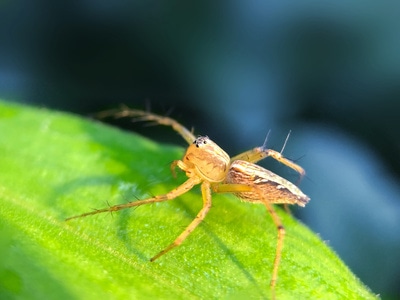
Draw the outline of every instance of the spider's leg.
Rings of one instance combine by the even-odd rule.
[[[212,203],[210,184],[208,181],[204,181],[201,186],[203,202],[203,206],[195,218],[185,229],[175,240],[175,241],[156,255],[149,260],[153,262],[161,256],[178,246],[187,238],[190,233],[194,231],[197,226],[202,222],[209,211],[211,207]]]
[[[271,292],[271,298],[275,300],[275,289],[278,276],[278,272],[284,241],[285,229],[278,215],[274,209],[272,204],[265,198],[261,189],[254,185],[240,184],[235,184],[226,183],[228,184],[221,183],[223,184],[214,184],[212,187],[214,192],[221,193],[232,193],[237,194],[240,198],[240,194],[249,193],[253,195],[258,195],[254,197],[257,198],[257,202],[261,202],[265,206],[271,217],[277,229],[277,240],[276,249],[271,280],[270,282]],[[248,201],[248,199],[243,199],[244,201]]]
[[[271,149],[267,149],[263,147],[257,147],[252,149],[251,149],[242,153],[231,158],[231,163],[236,160],[242,160],[250,162],[255,163],[267,157],[271,157],[276,160],[294,170],[299,173],[300,177],[299,182],[305,175],[305,170],[300,166],[294,162],[289,159],[284,157],[281,152],[276,151]]]
[[[144,200],[136,201],[131,202],[123,204],[115,205],[107,208],[99,209],[79,215],[73,216],[66,219],[66,221],[77,218],[85,217],[90,215],[94,215],[99,213],[119,211],[120,210],[152,203],[161,202],[171,200],[185,193],[191,189],[195,185],[200,183],[199,179],[195,177],[192,177],[182,184],[176,188],[167,193],[162,195],[158,195]]]
[[[175,120],[166,116],[162,116],[148,112],[140,110],[132,109],[124,105],[119,109],[115,109],[101,112],[97,114],[97,117],[102,118],[110,116],[117,118],[130,117],[134,117],[134,121],[151,121],[156,123],[156,124],[168,126],[172,127],[179,134],[185,139],[188,144],[192,144],[195,139],[195,137],[191,131]]]

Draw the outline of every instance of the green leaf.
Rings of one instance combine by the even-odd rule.
[[[175,200],[126,210],[112,214],[107,213],[64,222],[65,218],[94,209],[166,192],[183,182],[186,177],[182,173],[175,179],[170,175],[169,162],[180,157],[185,149],[159,144],[139,136],[69,114],[0,102],[0,231],[0,299],[8,299],[173,299],[270,298],[269,284],[275,251],[277,231],[264,207],[241,202],[232,195],[214,195],[213,207],[203,223],[180,246],[151,264],[148,259],[172,242],[194,217],[202,205],[200,191],[196,188]],[[376,298],[322,241],[308,229],[281,210],[277,209],[287,231],[277,285],[277,299],[371,299]]]

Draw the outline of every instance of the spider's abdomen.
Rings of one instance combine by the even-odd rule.
[[[311,199],[301,191],[297,186],[276,174],[258,165],[246,161],[236,160],[231,165],[226,178],[225,183],[236,184],[243,184],[251,186],[255,186],[255,191],[235,193],[238,197],[245,201],[254,202],[262,202],[260,193],[264,199],[271,203],[280,204],[296,204],[300,206],[304,206]]]

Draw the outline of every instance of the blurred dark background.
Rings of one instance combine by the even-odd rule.
[[[400,119],[400,1],[305,1],[292,3],[280,1],[206,1],[191,3],[180,1],[13,1],[0,1],[0,98],[87,115],[123,103],[136,108],[144,108],[150,102],[152,111],[162,114],[172,111],[171,115],[200,134],[207,134],[231,155],[262,144],[268,131],[272,130],[268,143],[269,147],[280,150],[288,131],[293,131],[284,154],[306,168],[307,176],[300,185],[312,199],[305,209],[295,210],[296,215],[323,238],[373,291],[388,299],[400,297]],[[157,140],[185,146],[184,142],[169,130],[145,127],[122,120],[119,124]],[[297,180],[294,172],[267,160],[263,165],[290,179]]]

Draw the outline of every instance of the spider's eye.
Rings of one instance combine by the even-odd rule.
[[[195,144],[198,149],[200,146],[201,145],[207,144],[208,138],[209,140],[208,136],[199,136],[194,140],[193,144]]]

